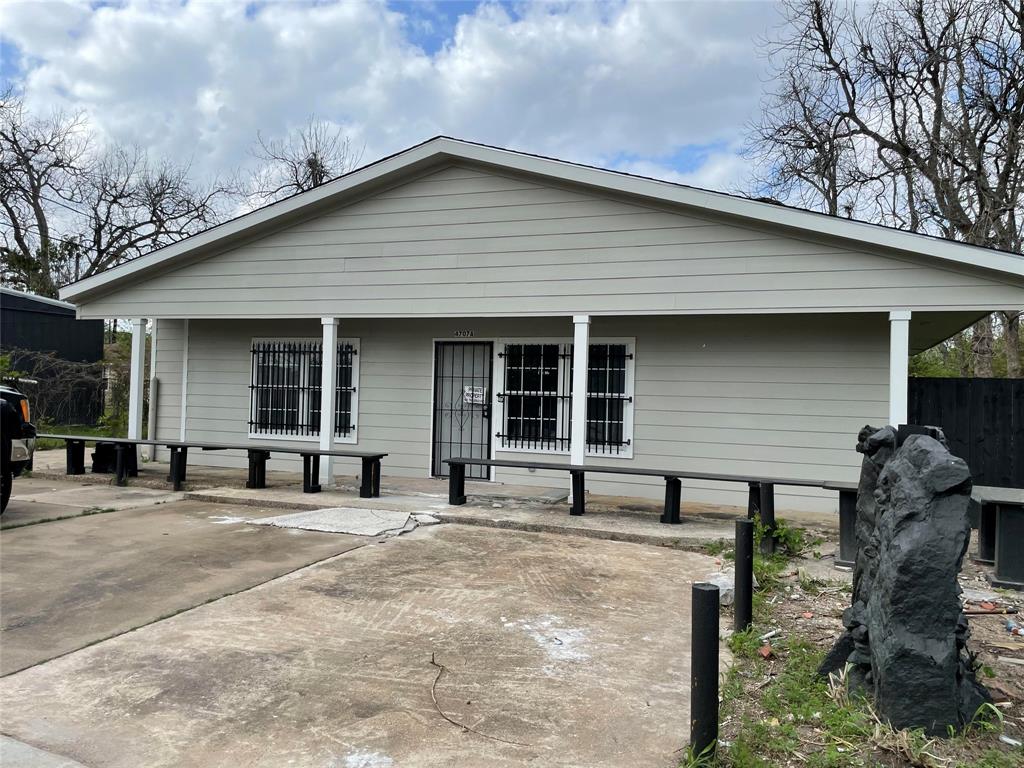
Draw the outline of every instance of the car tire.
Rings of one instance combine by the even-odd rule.
[[[6,510],[12,492],[13,484],[13,473],[9,472],[4,472],[0,478],[0,515]]]

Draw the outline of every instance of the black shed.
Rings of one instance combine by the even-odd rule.
[[[10,355],[13,369],[29,372],[39,380],[37,385],[24,387],[27,394],[39,403],[36,414],[64,423],[93,424],[102,416],[102,377],[94,372],[76,384],[70,396],[61,398],[60,413],[46,413],[49,399],[43,395],[48,383],[41,374],[37,374],[30,355],[18,354],[38,352],[53,353],[61,360],[76,363],[100,363],[103,359],[104,325],[102,320],[79,320],[72,304],[7,288],[0,288],[0,350]]]

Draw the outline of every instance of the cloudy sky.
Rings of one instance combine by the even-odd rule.
[[[765,82],[765,61],[758,54],[756,41],[780,22],[777,9],[769,2],[565,2],[541,4],[494,2],[244,2],[232,0],[116,3],[0,0],[0,79],[21,89],[34,112],[62,108],[86,111],[101,137],[139,143],[158,155],[188,161],[198,173],[221,174],[246,163],[257,131],[277,137],[305,122],[311,113],[345,127],[370,161],[439,133],[729,191],[746,189],[746,165],[740,156],[745,123],[756,112]]]

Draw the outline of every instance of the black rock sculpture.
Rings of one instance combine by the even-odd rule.
[[[824,675],[850,662],[849,686],[872,696],[879,711],[896,728],[922,728],[931,735],[945,735],[950,725],[958,731],[990,697],[974,676],[973,661],[967,650],[968,626],[960,605],[958,577],[969,539],[968,507],[972,482],[966,462],[950,454],[939,431],[935,437],[912,433],[897,450],[896,432],[890,426],[877,430],[867,427],[860,432],[857,450],[864,455],[857,505],[858,550],[851,607],[843,614],[846,630],[819,670]]]

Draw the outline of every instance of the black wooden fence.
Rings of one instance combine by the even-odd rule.
[[[975,484],[1024,488],[1024,379],[917,378],[912,376],[909,380],[909,423],[942,427],[947,437],[952,453],[965,459],[970,467]]]

